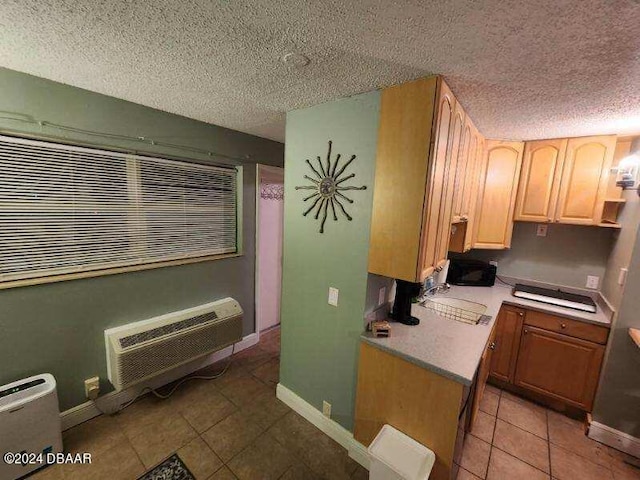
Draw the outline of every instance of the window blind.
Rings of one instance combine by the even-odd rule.
[[[0,136],[0,282],[11,281],[237,252],[237,175],[234,169],[36,141]]]

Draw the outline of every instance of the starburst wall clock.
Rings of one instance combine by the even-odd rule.
[[[355,153],[337,171],[342,154],[337,154],[334,160],[331,159],[332,141],[329,141],[326,162],[324,166],[320,156],[316,156],[319,170],[314,167],[308,158],[306,162],[315,178],[304,174],[305,179],[311,181],[311,185],[296,186],[295,190],[313,190],[312,194],[302,198],[304,202],[312,201],[311,205],[303,212],[304,217],[313,212],[315,220],[319,220],[321,216],[319,233],[324,233],[324,228],[330,208],[334,222],[339,220],[336,211],[338,210],[350,221],[352,220],[343,203],[353,204],[354,200],[346,196],[343,192],[351,190],[366,190],[367,186],[349,186],[343,184],[354,177],[355,173],[346,175],[346,171],[349,166],[356,158]]]

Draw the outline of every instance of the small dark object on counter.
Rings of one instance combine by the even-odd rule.
[[[394,303],[390,317],[396,321],[408,325],[419,325],[419,319],[411,316],[411,308],[413,299],[419,296],[421,285],[420,283],[415,283],[397,279],[396,282],[396,291]]]
[[[377,321],[371,322],[371,329],[374,337],[389,337],[391,333],[391,327],[388,321]]]

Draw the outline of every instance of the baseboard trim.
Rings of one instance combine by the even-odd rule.
[[[621,451],[639,459],[640,457],[640,439],[597,422],[591,422],[589,429],[588,437],[599,442]]]
[[[85,422],[106,412],[115,412],[123,404],[132,400],[143,389],[148,387],[154,389],[159,388],[171,382],[230,356],[233,348],[229,346],[212,354],[179,367],[147,381],[124,390],[110,392],[101,396],[95,401],[88,401],[65,411],[60,414],[63,431]],[[259,336],[256,332],[244,337],[240,342],[236,343],[233,351],[237,353],[258,343]]]
[[[354,438],[352,433],[334,421],[324,416],[320,411],[283,385],[279,383],[276,390],[276,396],[293,410],[311,423],[347,450],[350,457],[365,468],[369,470],[370,459],[366,448]]]

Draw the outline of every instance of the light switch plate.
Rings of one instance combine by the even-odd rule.
[[[378,302],[378,306],[380,306],[384,304],[386,300],[386,287],[382,286],[384,287],[380,287],[379,292]]]
[[[331,287],[329,288],[328,303],[333,306],[338,306],[339,291],[337,288]]]
[[[623,267],[624,268],[620,268],[618,279],[618,284],[621,286],[625,284],[626,278],[628,271],[628,269]]]
[[[588,275],[587,278],[586,287],[590,289],[598,289],[599,283],[599,277],[597,276]]]
[[[324,416],[330,418],[331,416],[331,411],[332,407],[331,404],[326,401],[323,400],[322,408],[322,412]]]
[[[537,226],[536,235],[541,237],[545,237],[547,236],[548,226],[547,224],[538,224]]]

